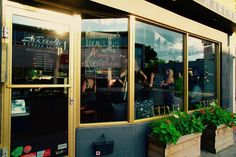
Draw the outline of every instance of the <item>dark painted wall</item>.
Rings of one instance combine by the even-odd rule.
[[[114,126],[100,127],[78,128],[77,127],[76,134],[76,157],[94,157],[95,155],[94,149],[93,146],[93,142],[100,141],[101,139],[101,135],[104,134],[106,138],[106,140],[114,140],[114,150],[112,154],[106,155],[106,157],[146,157],[147,155],[147,136],[150,131],[150,128],[148,127],[148,123],[141,123],[139,124],[134,124]]]
[[[234,57],[227,52],[222,52],[221,61],[221,90],[222,106],[227,108],[231,110],[233,109],[233,100],[234,102],[233,89],[235,87],[231,86],[233,85],[233,71],[235,67],[234,68],[233,63]]]

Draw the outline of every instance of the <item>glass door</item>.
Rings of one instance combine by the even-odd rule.
[[[33,157],[62,156],[68,155],[68,116],[69,111],[68,106],[68,101],[70,96],[69,67],[69,50],[70,26],[66,24],[58,22],[56,22],[61,20],[56,19],[52,21],[44,16],[34,16],[29,14],[31,13],[25,10],[26,14],[16,13],[11,15],[10,41],[11,45],[9,57],[9,79],[10,107],[9,112],[11,112],[10,123],[11,121],[10,146],[10,156],[15,157]]]

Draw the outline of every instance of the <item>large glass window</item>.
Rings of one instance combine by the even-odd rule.
[[[151,117],[155,115],[161,115],[169,113],[174,110],[183,110],[183,34],[182,34],[152,25],[136,21],[135,40],[135,103],[136,119],[145,118]]]
[[[128,46],[128,19],[124,18],[118,18],[116,19],[86,19],[82,20],[82,38],[81,61],[81,123],[97,122],[118,121],[126,121],[127,119],[127,72]]]
[[[210,42],[205,40],[199,39],[193,37],[189,37],[188,46],[188,61],[189,67],[188,71],[189,79],[189,110],[196,109],[198,104],[203,106],[208,105],[209,100],[216,99],[216,77],[215,64],[216,66],[215,57],[215,43]]]
[[[13,16],[13,32],[12,55],[12,83],[15,84],[68,84],[69,47],[69,28],[53,23],[32,19],[28,19],[24,17],[20,16]]]

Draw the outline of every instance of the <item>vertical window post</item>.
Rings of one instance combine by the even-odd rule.
[[[134,90],[135,82],[134,84],[135,79],[134,77],[135,55],[135,18],[134,16],[130,16],[129,21],[128,38],[129,39],[128,42],[128,80],[129,83],[128,88],[128,122],[130,123],[134,123],[134,114],[135,110],[134,101]]]
[[[216,44],[216,91],[217,89],[216,94],[216,98],[220,105],[221,100],[220,102],[221,98],[220,100],[221,95],[220,92],[221,83],[220,78],[221,75],[220,70],[221,62],[220,55],[221,57],[220,52],[221,52],[220,50],[220,46],[221,48],[220,44]]]
[[[185,34],[184,37],[184,41],[183,39],[184,43],[183,42],[184,49],[184,111],[187,112],[188,110],[188,34]]]

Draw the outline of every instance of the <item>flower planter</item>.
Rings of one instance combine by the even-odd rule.
[[[231,128],[225,125],[221,125],[217,127],[215,126],[207,126],[205,130],[203,132],[201,138],[201,149],[214,153],[216,153],[234,144],[233,132],[233,128]]]
[[[195,157],[200,157],[200,139],[201,133],[196,133],[192,134],[183,136],[178,140],[176,144],[165,144],[161,142],[157,139],[152,136],[149,136],[148,139],[148,157],[184,157],[188,156]]]

